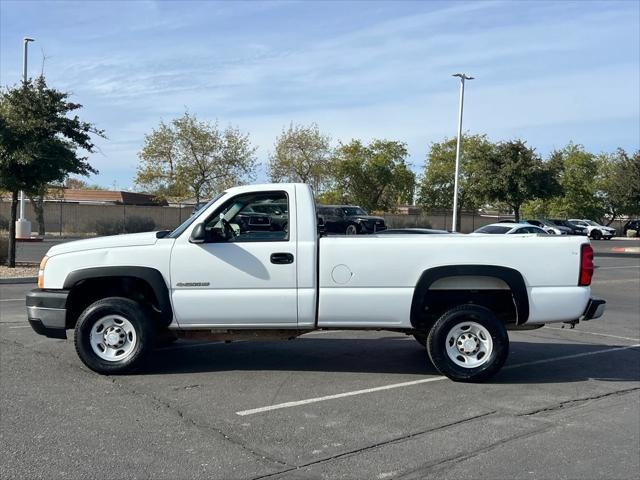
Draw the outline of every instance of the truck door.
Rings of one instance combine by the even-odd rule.
[[[180,326],[261,327],[295,327],[297,322],[297,297],[295,188],[283,186],[283,190],[259,191],[239,194],[226,201],[204,219],[205,238],[203,243],[191,243],[189,229],[176,239],[171,256],[171,282],[173,307]],[[278,211],[280,218],[272,222],[264,212]],[[278,209],[265,208],[271,204],[280,205]]]

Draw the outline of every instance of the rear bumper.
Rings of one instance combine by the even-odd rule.
[[[51,290],[35,289],[28,293],[26,299],[27,317],[31,326],[36,333],[52,338],[66,338],[66,302],[69,291],[63,290]]]
[[[588,303],[583,316],[581,320],[589,320],[601,317],[603,314],[605,309],[606,301],[602,299],[591,298]]]

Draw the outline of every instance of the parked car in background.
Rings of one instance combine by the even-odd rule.
[[[575,235],[587,235],[587,228],[584,226],[576,224],[568,220],[558,219],[549,219],[550,222],[557,226],[560,226],[568,228],[571,230],[570,234]]]
[[[380,234],[393,234],[397,235],[408,234],[448,234],[452,233],[445,230],[432,229],[422,228],[398,228],[394,229],[388,229],[377,233]]]
[[[261,219],[262,216],[268,219],[267,224],[270,230],[279,231],[286,231],[288,227],[288,214],[287,205],[282,203],[272,203],[267,202],[263,203],[256,203],[249,206],[243,211],[243,216],[248,219],[259,220],[256,225],[260,225],[264,223]]]
[[[625,223],[624,227],[623,228],[623,233],[626,237],[627,235],[627,231],[629,230],[633,230],[636,232],[636,236],[640,236],[640,219],[632,219]]]
[[[340,205],[317,205],[318,215],[324,223],[326,233],[333,233],[351,235],[376,233],[386,229],[386,224],[382,217],[368,215],[360,206]]]
[[[486,225],[475,230],[472,234],[536,234],[547,235],[548,233],[541,228],[527,223],[495,223],[493,224]]]
[[[583,227],[587,229],[587,235],[591,238],[595,240],[603,239],[603,238],[608,240],[615,236],[616,232],[615,228],[608,227],[601,225],[594,221],[586,219],[569,219],[569,221]]]
[[[544,230],[546,233],[560,235],[567,235],[572,231],[568,228],[563,226],[556,225],[548,220],[544,219],[540,219],[536,220],[532,219],[530,220],[524,220],[524,222],[538,227]]]

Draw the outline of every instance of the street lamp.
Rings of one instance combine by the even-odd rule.
[[[457,213],[458,185],[459,169],[461,145],[462,125],[463,112],[464,92],[465,80],[472,80],[475,78],[462,73],[457,73],[452,75],[452,76],[460,78],[460,102],[459,107],[458,130],[456,150],[455,171],[454,188],[452,232],[457,232]]]
[[[19,218],[16,222],[16,238],[30,238],[31,234],[31,224],[24,216],[25,202],[24,193],[21,189],[20,194],[20,201]],[[27,84],[27,70],[28,48],[28,43],[35,41],[34,38],[24,37],[23,42],[24,42],[23,51],[23,84]]]

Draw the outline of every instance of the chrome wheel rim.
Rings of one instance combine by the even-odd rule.
[[[90,335],[90,343],[93,351],[97,356],[103,360],[111,362],[123,361],[133,353],[137,344],[137,335],[134,326],[125,317],[118,315],[108,315],[98,320],[92,327]]]
[[[357,233],[357,228],[353,225],[349,225],[346,230],[346,235],[356,235]]]
[[[487,329],[479,323],[471,321],[467,321],[458,324],[451,329],[447,335],[446,340],[446,352],[450,360],[460,367],[467,368],[476,368],[488,362],[491,356],[493,349],[493,343],[491,335]]]

